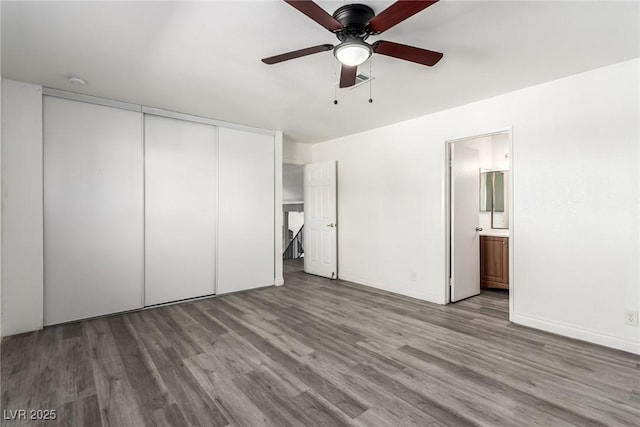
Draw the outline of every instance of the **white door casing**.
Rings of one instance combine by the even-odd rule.
[[[304,272],[333,279],[338,278],[337,261],[337,190],[336,161],[305,164],[304,175]]]
[[[450,301],[455,302],[476,295],[480,293],[479,233],[479,193],[480,189],[479,158],[479,150],[452,143],[451,148],[451,242],[451,288]]]

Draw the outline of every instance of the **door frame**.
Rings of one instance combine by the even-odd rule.
[[[451,138],[444,141],[445,156],[444,163],[444,207],[445,227],[444,244],[445,248],[444,281],[444,285],[443,300],[444,304],[451,304],[451,298],[450,282],[451,274],[451,216],[452,212],[451,205],[451,152],[452,144],[469,140],[501,134],[508,134],[509,160],[509,200],[508,204],[509,222],[509,320],[513,319],[515,295],[514,255],[515,239],[514,226],[515,222],[514,213],[514,150],[513,126],[510,126],[492,131],[466,136]]]

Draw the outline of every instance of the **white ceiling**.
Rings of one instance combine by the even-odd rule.
[[[603,1],[531,1],[461,1],[443,0],[369,41],[383,39],[443,52],[444,59],[431,68],[374,54],[373,63],[373,103],[369,105],[369,86],[337,90],[338,105],[333,105],[335,61],[330,51],[270,66],[262,63],[261,58],[313,45],[336,42],[335,36],[282,1],[162,2],[2,2],[2,77],[254,126],[282,130],[289,141],[318,142],[400,121],[640,56],[639,3]],[[73,74],[88,80],[89,85],[80,88],[69,84],[66,77]],[[317,1],[329,13],[348,1]],[[393,2],[364,0],[378,13]]]

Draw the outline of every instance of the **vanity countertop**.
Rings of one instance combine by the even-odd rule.
[[[489,230],[485,230],[478,232],[482,236],[503,237],[509,237],[509,230],[507,229],[487,229]]]

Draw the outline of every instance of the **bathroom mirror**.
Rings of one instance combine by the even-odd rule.
[[[491,220],[492,228],[497,229],[508,229],[508,186],[508,171],[490,171],[486,172],[481,172],[480,179],[480,212],[491,212]]]

